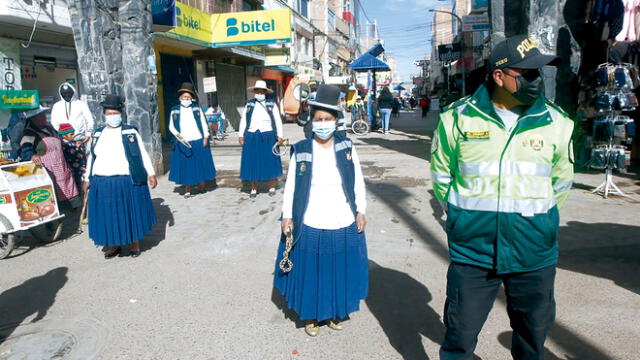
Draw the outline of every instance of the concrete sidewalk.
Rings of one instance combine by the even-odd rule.
[[[292,319],[280,296],[271,290],[278,235],[282,191],[272,198],[264,194],[250,200],[238,180],[241,149],[235,134],[212,148],[219,175],[217,189],[185,201],[164,175],[157,188],[151,192],[160,222],[142,243],[143,254],[137,259],[126,257],[105,261],[100,250],[84,235],[45,247],[28,241],[9,259],[0,261],[0,336],[11,336],[0,343],[0,358],[43,358],[55,353],[74,359],[436,359],[444,330],[442,319],[448,258],[442,211],[431,194],[428,159],[435,114],[422,120],[418,113],[402,112],[400,118],[392,120],[392,131],[387,136],[376,132],[354,139],[368,184],[367,238],[370,262],[370,295],[340,333],[323,327],[318,338],[308,338]],[[605,178],[599,173],[577,173],[576,185],[561,215],[561,252],[556,285],[557,321],[547,341],[547,359],[637,359],[640,332],[640,227],[637,220],[640,209],[638,201],[617,198],[603,199],[588,192]],[[504,300],[500,297],[482,332],[476,353],[482,360],[509,359],[510,330]],[[615,178],[623,190],[640,198],[637,175]],[[285,125],[285,138],[300,139],[303,131],[294,124]]]

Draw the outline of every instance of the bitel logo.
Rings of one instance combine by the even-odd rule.
[[[261,22],[257,20],[252,20],[246,24],[243,20],[239,26],[237,18],[228,18],[226,21],[227,33],[227,37],[235,36],[239,34],[240,32],[244,33],[263,32],[270,32],[275,31],[275,19],[268,21]]]

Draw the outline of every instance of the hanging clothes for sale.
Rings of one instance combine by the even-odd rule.
[[[640,0],[623,0],[624,6],[624,14],[623,19],[622,30],[616,35],[615,39],[618,41],[628,41],[630,42],[638,40],[636,28],[636,15],[638,7],[640,4]]]

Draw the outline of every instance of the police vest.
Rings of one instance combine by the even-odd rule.
[[[129,166],[129,174],[134,185],[146,185],[148,176],[147,172],[144,166],[136,129],[135,127],[128,125],[122,125],[121,128],[122,140],[126,156]],[[94,131],[92,136],[91,153],[93,159],[91,169],[89,169],[89,179],[93,174],[93,164],[95,164],[97,158],[94,150],[105,127],[100,127]]]
[[[497,270],[498,274],[531,271],[555,264],[558,256],[557,237],[559,225],[558,206],[563,204],[572,185],[573,171],[571,140],[573,121],[556,106],[542,96],[522,114],[511,132],[506,128],[495,111],[487,89],[482,85],[473,96],[462,99],[444,109],[432,142],[431,177],[437,200],[448,202],[447,230],[451,260]]]

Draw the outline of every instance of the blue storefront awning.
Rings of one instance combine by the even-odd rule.
[[[378,59],[374,56],[369,53],[364,54],[350,64],[349,67],[355,71],[360,72],[365,72],[370,70],[375,71],[390,71],[389,66],[384,62]]]

